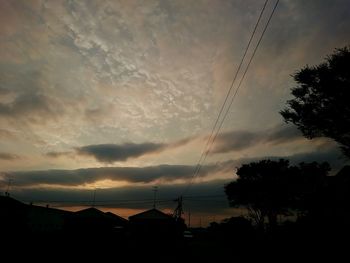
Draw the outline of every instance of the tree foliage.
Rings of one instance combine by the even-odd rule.
[[[341,148],[346,156],[350,158],[350,47],[346,47],[336,50],[333,54],[328,56],[325,62],[315,66],[307,66],[296,72],[293,76],[298,86],[292,88],[291,94],[295,97],[287,102],[288,106],[284,110],[280,112],[286,122],[292,122],[301,130],[305,137],[311,139],[317,137],[328,137],[333,139],[340,144]]]
[[[239,178],[225,186],[225,191],[231,206],[238,207],[245,207],[249,212],[250,216],[258,226],[263,227],[265,218],[268,218],[269,225],[272,229],[277,223],[277,216],[285,214],[292,210],[298,210],[303,212],[309,209],[316,192],[321,189],[330,168],[328,163],[319,164],[315,162],[311,163],[302,163],[298,166],[291,166],[288,160],[280,159],[279,161],[265,160],[244,164],[238,168],[236,173]]]
[[[269,217],[270,224],[274,224],[277,215],[284,212],[288,202],[288,195],[284,188],[286,187],[285,183],[289,168],[289,161],[282,159],[278,161],[264,160],[247,164],[243,164],[236,172],[238,179],[225,186],[225,192],[232,206],[243,206],[247,208],[252,218],[258,226],[263,226],[265,217]]]

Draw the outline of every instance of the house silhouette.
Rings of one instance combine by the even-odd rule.
[[[100,210],[93,207],[91,207],[76,212],[71,214],[70,215],[67,221],[67,227],[71,232],[90,233],[103,233],[112,232],[124,228],[129,221],[121,217],[110,212],[104,212]]]
[[[129,217],[129,227],[131,235],[137,238],[150,239],[157,239],[161,240],[181,238],[183,235],[184,225],[178,223],[172,216],[165,213],[157,209],[153,208]]]

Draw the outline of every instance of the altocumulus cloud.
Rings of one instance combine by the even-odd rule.
[[[7,139],[11,140],[16,138],[15,132],[5,129],[0,129],[0,138],[3,139]]]

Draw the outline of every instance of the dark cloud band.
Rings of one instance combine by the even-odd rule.
[[[190,179],[195,169],[195,166],[189,165],[157,165],[159,166],[137,167],[111,167],[93,168],[70,170],[53,170],[33,171],[7,172],[6,175],[13,180],[13,185],[20,186],[33,186],[42,184],[51,185],[76,186],[82,185],[108,179],[114,181],[126,181],[130,183],[150,183],[159,179],[170,182],[179,179]],[[208,165],[203,167],[199,176],[204,176],[226,170],[228,163],[224,165]]]
[[[160,151],[164,149],[166,145],[162,144],[150,143],[139,144],[129,143],[120,145],[114,144],[108,144],[90,145],[76,148],[77,153],[81,155],[85,155],[92,156],[97,160],[102,162],[111,163],[118,161],[125,161],[129,158],[135,158],[143,155]]]
[[[192,178],[196,167],[195,165],[156,165],[158,166],[136,167],[111,167],[91,168],[71,170],[54,170],[32,171],[8,172],[2,175],[2,183],[6,185],[6,178],[12,178],[14,186],[24,186],[47,185],[76,186],[80,186],[102,180],[122,181],[130,183],[148,184],[160,180],[164,182],[172,182],[178,179],[182,179],[186,182]],[[334,172],[345,164],[345,160],[341,158],[341,153],[336,145],[327,147],[321,147],[316,151],[297,154],[286,156],[267,156],[237,159],[238,160],[228,160],[224,162],[219,162],[215,164],[210,164],[202,166],[198,177],[212,176],[214,179],[215,175],[222,174],[234,176],[235,168],[242,164],[263,159],[268,159],[277,160],[281,158],[285,158],[290,160],[293,165],[302,162],[311,162],[316,161],[321,162],[328,161],[331,165]]]
[[[161,152],[162,151],[179,147],[191,142],[194,138],[190,137],[185,139],[180,140],[173,143],[165,144],[167,143],[144,143],[138,144],[134,143],[116,144],[103,144],[89,145],[75,148],[75,152],[56,152],[54,151],[44,154],[49,157],[56,158],[63,156],[75,154],[85,156],[89,156],[93,157],[98,161],[105,163],[112,163],[118,161],[125,161],[131,158],[136,158],[144,155]]]
[[[170,143],[145,143],[137,144],[133,143],[117,144],[103,144],[89,145],[75,148],[76,154],[86,156],[92,156],[98,161],[105,163],[112,163],[118,161],[125,161],[131,158],[136,158],[145,155],[176,148],[198,140],[198,137],[191,137]],[[220,134],[217,138],[213,149],[211,153],[224,153],[243,150],[261,143],[280,144],[294,141],[303,138],[300,132],[293,126],[278,126],[278,127],[264,131],[259,132],[239,131],[232,131]],[[73,152],[50,152],[45,155],[52,157],[57,157],[74,154]]]
[[[21,158],[17,155],[9,153],[0,152],[0,160],[7,160],[9,161],[19,159]]]
[[[243,150],[247,149],[256,145],[265,143],[270,144],[280,144],[293,142],[303,138],[300,132],[293,126],[284,125],[282,126],[278,126],[274,128],[258,132],[242,131],[233,131],[222,133],[217,137],[212,153],[224,153]]]

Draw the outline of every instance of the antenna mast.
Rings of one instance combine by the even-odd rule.
[[[153,209],[157,208],[156,207],[156,197],[158,189],[158,187],[157,186],[153,186],[153,190],[152,191],[154,192],[154,196]]]
[[[10,190],[12,179],[9,179],[8,182],[7,189],[5,193],[5,196],[10,196],[10,191],[9,193]]]
[[[96,188],[94,188],[93,197],[92,207],[95,207],[95,203],[96,193]]]

